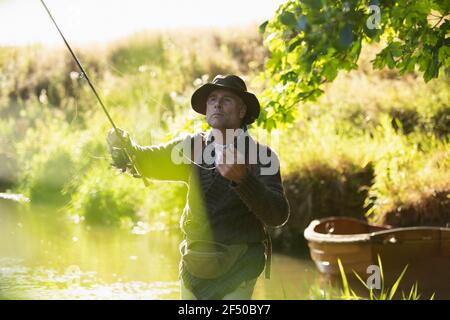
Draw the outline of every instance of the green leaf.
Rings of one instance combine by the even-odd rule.
[[[385,61],[387,66],[391,69],[393,69],[395,66],[395,62],[394,57],[391,52],[392,51],[388,51],[385,57]]]
[[[291,52],[300,45],[301,45],[303,41],[302,37],[301,39],[295,39],[290,43],[288,48],[288,52]]]
[[[334,80],[336,77],[338,73],[338,61],[336,60],[332,60],[325,64],[325,65],[323,69],[323,74],[327,80],[328,81],[330,82]]]
[[[288,82],[297,82],[298,78],[298,76],[296,72],[294,71],[289,71],[281,75],[281,79],[285,85]]]
[[[265,73],[269,82],[268,92],[276,90],[278,84],[282,83],[286,87],[282,99],[290,102],[299,101],[312,101],[323,93],[323,85],[336,79],[340,70],[351,70],[357,67],[363,40],[370,42],[378,42],[381,50],[372,62],[374,69],[395,68],[402,73],[414,71],[417,64],[426,82],[438,77],[440,69],[450,67],[450,46],[448,36],[450,29],[450,22],[446,19],[438,26],[428,20],[431,13],[441,16],[447,14],[449,5],[436,0],[383,2],[378,0],[369,0],[364,2],[348,1],[340,2],[324,0],[288,0],[276,10],[275,16],[267,23],[260,26],[260,30],[270,35],[263,41],[269,48],[271,54],[266,65]],[[366,23],[368,18],[367,5],[378,5],[382,10],[382,29],[368,30]],[[275,109],[276,114],[272,117],[282,122],[290,121],[292,113],[287,116],[279,109]],[[297,75],[291,78],[289,72],[294,69]],[[297,83],[298,79],[304,80],[301,84]],[[268,95],[271,99],[277,95]]]
[[[350,24],[346,24],[340,33],[340,38],[339,42],[342,47],[344,48],[348,48],[352,44],[354,37],[353,30],[352,32],[352,27]]]
[[[393,57],[397,57],[401,56],[403,52],[402,48],[402,44],[398,42],[392,42],[388,47],[390,52]]]
[[[348,281],[345,273],[344,268],[342,264],[340,259],[338,258],[337,260],[341,277],[342,281],[343,291],[343,296],[348,298],[349,296],[350,298],[350,293]]]
[[[303,1],[306,5],[312,9],[316,10],[321,9],[323,4],[322,5],[322,0],[303,0]]]
[[[382,32],[381,31],[380,29],[374,29],[376,28],[370,29],[366,27],[368,26],[364,25],[363,28],[364,34],[371,39],[376,39],[378,35]]]
[[[378,254],[377,256],[379,268],[380,268],[380,272],[382,287],[382,292],[384,289],[384,273],[382,264],[380,255]]]
[[[422,53],[419,58],[419,70],[422,71],[426,71],[427,68],[430,63],[430,59],[431,60],[428,54],[424,53]]]
[[[406,72],[413,72],[415,69],[416,62],[416,58],[414,57],[412,57],[405,60],[405,68],[404,68]]]
[[[401,280],[406,272],[408,265],[406,265],[401,274],[396,281],[392,287],[390,291],[389,298],[390,301],[394,296],[399,285]]]
[[[296,31],[301,32],[301,31],[305,31],[307,26],[307,17],[304,15],[302,15],[298,20],[297,24],[296,25]]]
[[[287,26],[291,27],[295,27],[297,23],[297,20],[295,16],[292,12],[286,11],[279,16],[280,20],[281,23]]]
[[[260,34],[264,34],[267,27],[269,21],[268,20],[264,22],[260,25],[259,24],[259,29],[258,27]]]
[[[438,51],[438,59],[440,63],[447,67],[450,66],[450,47],[445,45],[444,45],[440,47]]]
[[[436,50],[432,50],[433,53],[429,61],[429,63],[424,74],[424,78],[425,82],[427,82],[434,78],[437,78],[439,74],[439,63]]]
[[[357,278],[363,285],[366,289],[371,290],[368,286],[366,282],[361,278],[357,272],[353,270],[353,272]]]

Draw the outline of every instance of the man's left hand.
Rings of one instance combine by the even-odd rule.
[[[216,167],[219,172],[223,177],[236,183],[240,183],[244,178],[247,174],[248,170],[246,164],[238,163],[237,158],[241,158],[236,149],[235,148],[234,152],[224,152],[222,158],[224,160],[219,162]],[[233,157],[234,159],[233,163],[226,163],[230,160],[225,161],[225,157],[226,153],[228,157]]]

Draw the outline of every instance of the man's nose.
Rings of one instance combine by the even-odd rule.
[[[214,106],[215,109],[221,109],[222,107],[222,99],[217,99]]]

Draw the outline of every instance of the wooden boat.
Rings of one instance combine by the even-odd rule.
[[[407,270],[400,284],[400,288],[408,291],[417,281],[420,292],[429,293],[436,293],[436,297],[441,298],[445,297],[450,298],[450,228],[432,227],[418,227],[392,228],[388,226],[376,226],[356,219],[339,217],[331,217],[312,221],[303,234],[308,242],[311,256],[320,272],[331,277],[341,277],[337,260],[340,259],[346,273],[355,278],[353,270],[365,281],[372,273],[367,268],[371,265],[378,265],[378,255],[381,260],[385,285],[390,287],[399,276],[407,264]]]

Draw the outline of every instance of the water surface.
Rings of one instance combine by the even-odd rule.
[[[178,230],[168,230],[141,228],[135,228],[133,232],[108,228],[88,227],[80,222],[68,219],[65,213],[52,210],[6,210],[3,206],[0,211],[0,297],[19,299],[179,299],[178,263],[180,256],[177,248],[181,238]],[[312,262],[308,259],[300,259],[274,253],[271,279],[267,280],[261,275],[255,287],[253,299],[305,299],[314,298],[318,274]]]

